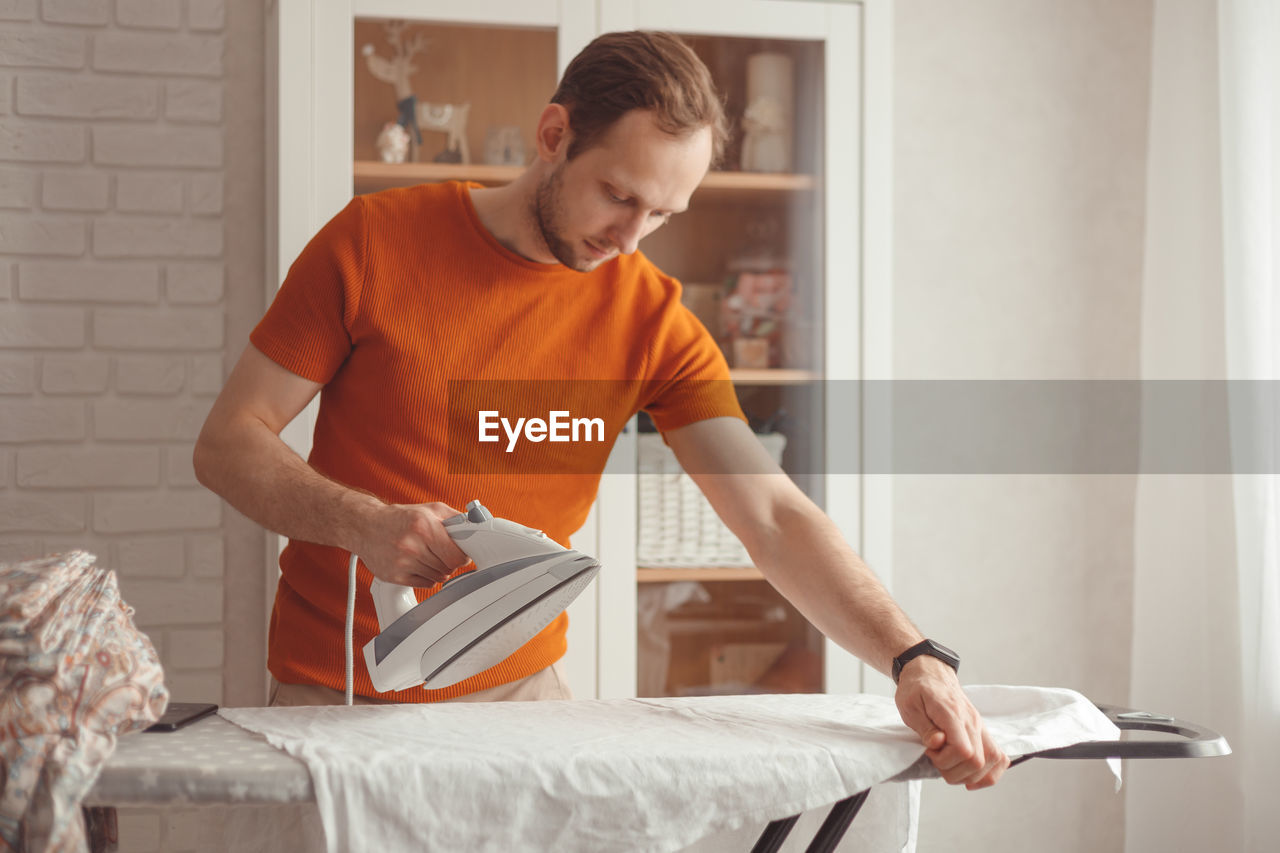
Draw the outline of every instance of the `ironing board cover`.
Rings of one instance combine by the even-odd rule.
[[[655,699],[556,701],[519,703],[222,709],[221,715],[302,760],[310,771],[328,850],[377,849],[632,851],[675,851],[714,834],[803,812],[887,781],[936,776],[917,737],[902,723],[891,698],[871,695],[766,695]],[[1091,702],[1072,690],[990,686],[965,688],[998,743],[1012,756],[1088,740],[1115,739],[1120,732]]]

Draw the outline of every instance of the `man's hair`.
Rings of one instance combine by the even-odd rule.
[[[651,110],[660,129],[673,136],[683,136],[707,126],[712,131],[713,166],[720,160],[729,134],[723,105],[705,65],[689,46],[671,33],[633,31],[609,33],[597,37],[570,62],[551,101],[567,108],[573,135],[567,155],[570,160],[597,143],[616,121],[633,109]]]

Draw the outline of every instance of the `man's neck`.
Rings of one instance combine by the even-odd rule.
[[[538,179],[534,169],[526,169],[517,179],[506,185],[470,190],[470,198],[480,222],[502,246],[531,261],[550,264],[557,262],[548,250],[533,220],[532,209]]]

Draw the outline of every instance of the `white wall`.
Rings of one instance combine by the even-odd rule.
[[[899,0],[895,5],[894,376],[907,379],[1093,379],[1138,377],[1151,0],[1056,2],[1052,0]],[[894,571],[896,595],[924,632],[960,650],[965,682],[1064,685],[1097,700],[1123,704],[1128,696],[1133,557],[1134,476],[975,476],[897,476],[894,488]],[[1100,763],[1043,762],[1019,766],[996,789],[972,793],[939,785],[925,786],[920,833],[921,851],[1108,851],[1123,846],[1123,795],[1116,795]]]
[[[204,415],[263,305],[263,11],[257,2],[225,4],[223,0],[6,0],[0,3],[0,560],[77,547],[92,550],[101,564],[117,570],[124,599],[136,609],[135,620],[157,645],[174,699],[250,704],[262,701],[264,540],[260,532],[195,482],[189,456]],[[189,812],[123,810],[121,850],[175,850],[194,847],[197,824]]]

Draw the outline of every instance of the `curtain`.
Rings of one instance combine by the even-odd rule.
[[[1235,750],[1231,757],[1167,762],[1129,762],[1126,808],[1126,852],[1185,850],[1272,851],[1280,837],[1280,810],[1273,801],[1280,784],[1280,485],[1277,468],[1275,385],[1280,378],[1280,285],[1276,264],[1280,222],[1280,5],[1274,0],[1155,0],[1141,359],[1143,379],[1234,380],[1206,391],[1221,390],[1230,426],[1232,466],[1210,475],[1139,475],[1136,511],[1132,705],[1201,722],[1225,734]],[[1157,444],[1164,425],[1153,418],[1143,420],[1143,442]]]

